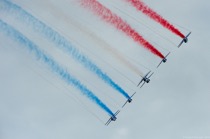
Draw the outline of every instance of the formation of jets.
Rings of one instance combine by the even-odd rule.
[[[141,80],[137,86],[140,86],[141,85],[140,89],[145,83],[149,83],[150,82],[150,78],[154,73],[153,71],[152,74],[150,70]],[[114,115],[110,117],[110,118],[105,124],[105,125],[109,125],[112,121],[116,121],[117,117],[116,117],[118,113],[119,115],[120,110],[118,110]],[[181,42],[178,46],[178,49],[183,43],[187,43],[188,41],[188,37],[190,36],[191,32],[189,32]],[[171,53],[169,52],[161,61],[158,65],[157,68],[163,63],[166,63],[168,55]],[[132,102],[132,98],[136,93],[136,92],[131,96],[129,97],[122,107],[124,107],[127,103],[131,103]]]

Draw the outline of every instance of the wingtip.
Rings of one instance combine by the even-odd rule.
[[[143,79],[142,79],[137,86],[137,87],[142,83]]]
[[[183,43],[185,41],[182,40],[178,46],[179,49],[180,47]]]
[[[160,60],[162,61],[158,64],[157,68],[162,64],[163,60]]]
[[[140,89],[141,88],[144,86],[145,82],[141,85]]]
[[[171,52],[168,52],[168,53],[165,58],[168,57],[168,54],[169,56]]]

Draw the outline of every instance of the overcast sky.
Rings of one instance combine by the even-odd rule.
[[[210,13],[210,1],[204,0],[162,0],[156,1],[150,0],[144,1],[146,3],[172,22],[178,24],[191,30],[192,34],[189,38],[189,43],[185,44],[179,49],[175,49],[168,59],[168,62],[156,70],[151,82],[139,90],[132,103],[126,106],[118,116],[117,121],[110,124],[108,127],[103,125],[99,120],[70,97],[67,90],[63,89],[63,82],[47,72],[49,71],[37,63],[33,64],[36,59],[30,58],[29,54],[25,54],[23,50],[19,50],[15,43],[1,33],[0,34],[0,139],[61,139],[67,139],[71,138],[82,139],[86,138],[95,139],[128,139],[132,138],[137,139],[141,138],[146,139],[186,139],[190,138],[197,139],[210,139],[210,71],[210,48],[209,29],[210,19],[208,14]],[[41,1],[14,0],[15,3],[24,5],[42,17],[48,18],[45,13],[36,11],[47,10],[45,6],[36,7]],[[7,15],[1,14],[0,19],[4,19]],[[59,3],[54,3],[59,6],[63,4],[60,0]],[[98,88],[101,90],[107,91],[106,88]],[[50,53],[55,53],[50,49]],[[58,23],[62,24],[62,20]],[[36,40],[36,35],[33,39]],[[45,40],[40,40],[40,43]]]

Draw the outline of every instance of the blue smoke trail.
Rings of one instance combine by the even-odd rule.
[[[0,19],[0,30],[4,32],[6,35],[10,37],[15,41],[23,45],[29,49],[37,58],[43,62],[54,72],[58,75],[65,81],[69,84],[73,85],[75,87],[80,90],[81,93],[86,96],[100,107],[107,112],[110,116],[114,116],[113,112],[96,96],[82,84],[81,84],[79,80],[76,79],[72,76],[64,69],[50,57],[48,56],[43,52],[32,42],[22,34],[16,30],[11,26],[6,23]]]
[[[19,6],[10,2],[11,1],[4,0],[0,0],[1,1],[3,2],[5,10],[6,8],[8,12],[9,12],[16,15],[19,18],[23,20],[30,25],[38,32],[42,33],[47,39],[55,43],[58,47],[63,49],[64,51],[69,53],[75,59],[80,62],[83,66],[87,68],[91,71],[93,72],[100,78],[108,84],[113,88],[123,95],[126,99],[130,98],[130,97],[126,92],[125,90],[124,90],[117,84],[105,73],[95,64],[89,59],[85,56],[68,41],[62,36],[51,28],[39,20],[29,13],[27,12]]]

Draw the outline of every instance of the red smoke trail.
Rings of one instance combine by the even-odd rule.
[[[154,54],[158,56],[163,59],[164,57],[162,53],[158,51],[155,47],[146,40],[136,31],[128,24],[120,18],[120,17],[113,13],[107,8],[102,5],[102,4],[95,0],[83,0],[81,1],[82,6],[83,6],[90,9],[96,14],[99,16],[105,21],[112,24],[114,26],[119,30],[123,31],[124,33],[130,37],[135,41],[149,50]]]
[[[138,10],[142,12],[146,15],[153,19],[154,20],[159,23],[164,27],[168,29],[174,33],[182,38],[185,38],[185,36],[177,29],[165,19],[153,10],[146,5],[145,3],[140,0],[126,0],[129,2]]]

